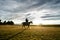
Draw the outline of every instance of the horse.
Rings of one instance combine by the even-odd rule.
[[[24,27],[27,26],[28,26],[29,29],[29,27],[32,22],[32,21],[28,22],[22,22],[22,27],[26,28]]]

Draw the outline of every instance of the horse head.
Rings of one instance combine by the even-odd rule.
[[[33,23],[31,20],[30,23]]]

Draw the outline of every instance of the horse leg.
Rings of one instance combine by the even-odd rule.
[[[31,29],[31,28],[28,24],[28,28]]]
[[[22,28],[25,28],[25,25],[22,25]]]
[[[24,27],[25,29],[25,26]]]
[[[28,27],[29,29],[29,24]]]
[[[22,24],[22,29],[24,27]]]
[[[25,25],[23,25],[24,30],[25,29]]]

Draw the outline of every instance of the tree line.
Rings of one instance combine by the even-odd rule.
[[[13,21],[9,21],[5,22],[7,21],[1,22],[1,19],[0,21],[0,25],[14,25],[14,22]]]

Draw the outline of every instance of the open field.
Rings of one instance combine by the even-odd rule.
[[[19,25],[0,25],[0,40],[60,40],[60,27],[47,27],[45,26],[46,27],[42,26],[30,26],[30,28],[23,28]]]

